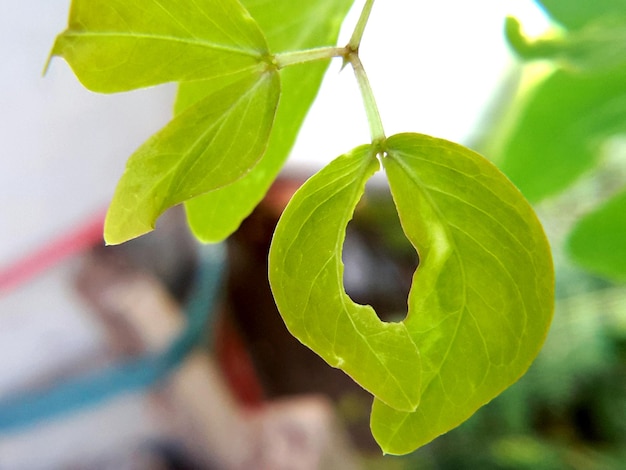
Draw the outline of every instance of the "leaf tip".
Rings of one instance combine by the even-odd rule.
[[[52,50],[51,50],[47,58],[41,73],[42,77],[44,77],[47,73],[49,69],[52,58],[54,55]]]
[[[152,231],[155,227],[155,223],[147,224],[136,220],[132,222],[127,219],[125,221],[115,214],[113,214],[110,208],[105,219],[103,236],[105,245],[118,245],[126,242]]]
[[[48,55],[43,68],[42,73],[42,77],[46,75],[50,67],[51,62],[53,58],[54,57],[58,55],[56,51],[57,45],[57,41],[56,39]]]

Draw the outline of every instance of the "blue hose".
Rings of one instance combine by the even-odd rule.
[[[186,306],[187,326],[175,340],[163,351],[148,354],[68,380],[49,389],[22,392],[17,396],[0,401],[0,435],[15,432],[43,421],[61,417],[84,408],[91,407],[124,393],[135,392],[146,389],[167,377],[184,360],[187,355],[200,341],[205,333],[215,307],[224,270],[225,258],[225,250],[223,245],[204,245],[200,247],[200,263],[189,301]]]

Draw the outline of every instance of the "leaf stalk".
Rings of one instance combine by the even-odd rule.
[[[382,122],[376,101],[368,77],[356,50],[347,56],[347,60],[351,65],[353,69],[360,88],[370,129],[371,138],[373,143],[382,143],[386,139]]]
[[[288,66],[338,57],[343,57],[344,66],[349,63],[353,68],[362,96],[369,125],[372,142],[382,145],[386,138],[377,104],[368,78],[359,56],[359,47],[375,0],[367,0],[348,44],[344,47],[326,47],[280,53],[273,55],[271,62],[279,70]]]
[[[305,50],[293,51],[275,54],[273,60],[274,65],[279,69],[289,66],[310,62],[321,60],[330,59],[337,57],[345,57],[348,51],[346,47],[324,47],[320,48],[317,48]]]
[[[358,51],[362,38],[365,28],[369,19],[370,14],[375,0],[367,0],[364,6],[360,16],[347,47],[353,51]]]

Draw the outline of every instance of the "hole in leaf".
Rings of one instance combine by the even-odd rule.
[[[376,311],[378,316],[382,321],[391,322],[402,321],[407,315],[407,301],[413,275],[418,264],[418,257],[414,249],[404,234],[386,180],[374,178],[367,185],[365,194],[356,209],[353,218],[348,225],[343,249],[344,277],[344,285],[347,293],[354,302],[364,305],[371,305]]]

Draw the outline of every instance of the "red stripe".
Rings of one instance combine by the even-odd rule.
[[[0,294],[5,293],[24,283],[68,257],[102,242],[103,238],[104,212],[99,210],[98,213],[86,221],[77,228],[45,245],[39,249],[14,262],[8,266],[0,268]]]

